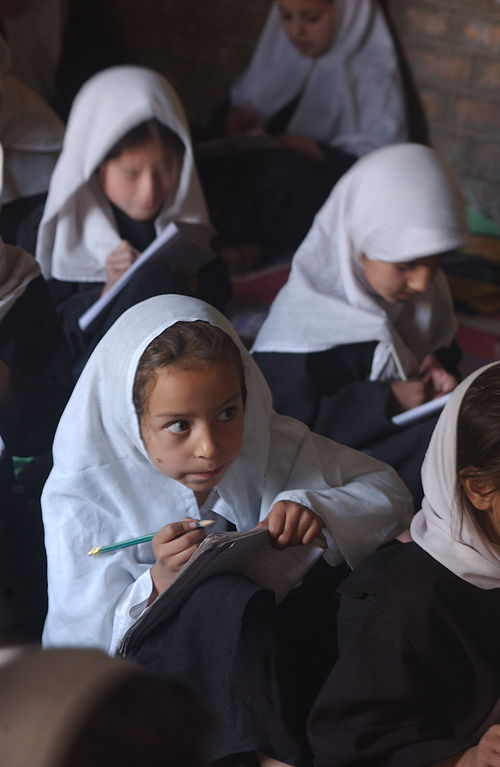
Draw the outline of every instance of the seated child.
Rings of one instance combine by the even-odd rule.
[[[439,351],[451,345],[456,327],[450,291],[439,267],[441,256],[463,244],[465,230],[462,199],[448,169],[435,151],[418,144],[403,144],[379,149],[359,161],[342,179],[316,217],[313,226],[294,257],[288,281],[277,296],[253,346],[254,356],[270,386],[276,411],[304,420],[312,430],[367,452],[394,466],[411,490],[418,510],[421,498],[420,467],[435,421],[431,420],[396,429],[390,417],[452,390],[458,381],[452,367],[459,359],[455,351],[448,350],[448,360]]]
[[[219,233],[233,245],[245,240],[259,242],[268,248],[293,252],[306,234],[316,213],[337,181],[357,158],[378,147],[407,139],[406,115],[402,85],[394,45],[381,10],[375,0],[276,0],[272,5],[248,69],[232,84],[229,110],[224,131],[231,134],[254,130],[265,131],[277,139],[277,148],[245,151],[223,157],[200,159],[200,170],[211,214]]]
[[[500,363],[495,363],[471,374],[453,393],[434,431],[422,470],[425,498],[411,525],[412,544],[386,546],[369,557],[340,586],[340,606],[338,615],[339,657],[317,700],[308,727],[316,767],[369,767],[488,767],[500,764],[500,478]]]
[[[109,309],[87,333],[79,330],[78,319],[131,265],[138,255],[174,220],[208,225],[205,206],[193,160],[189,134],[183,109],[173,88],[161,75],[141,67],[119,66],[98,73],[83,86],[75,100],[70,114],[61,155],[53,175],[38,238],[36,256],[46,277],[54,280],[52,285],[79,370],[102,335],[118,316],[132,304],[159,293],[193,292],[222,308],[228,297],[229,286],[227,274],[221,261],[215,258],[200,268],[193,281],[160,262],[150,262],[137,271],[131,281],[112,301]]]
[[[265,380],[226,319],[212,307],[196,299],[173,295],[153,297],[125,312],[98,345],[81,376],[60,423],[54,445],[54,467],[44,489],[42,501],[48,561],[49,607],[44,633],[44,644],[95,646],[114,654],[125,632],[169,584],[201,543],[205,532],[196,523],[200,518],[214,520],[216,530],[248,530],[263,523],[280,546],[309,542],[322,530],[328,545],[324,559],[331,565],[356,565],[369,553],[404,530],[410,516],[410,498],[392,469],[370,457],[310,433],[302,423],[274,414]],[[211,758],[221,758],[239,752],[270,751],[286,755],[298,747],[284,735],[280,717],[267,710],[275,694],[264,695],[269,682],[262,611],[267,615],[272,594],[242,577],[228,573],[203,582],[173,618],[143,641],[136,659],[156,674],[176,678],[198,690],[220,718]],[[93,558],[86,554],[92,547],[158,531],[152,541]]]

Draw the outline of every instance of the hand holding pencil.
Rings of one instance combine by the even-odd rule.
[[[151,596],[150,603],[155,599],[157,595],[168,588],[178,573],[195,552],[206,535],[204,528],[198,526],[198,521],[185,517],[182,521],[164,525],[152,539],[152,547],[156,562],[151,569],[151,576],[156,592]]]

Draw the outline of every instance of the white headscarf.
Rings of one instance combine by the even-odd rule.
[[[459,526],[459,515],[457,507],[457,425],[460,408],[465,395],[472,383],[492,365],[488,365],[471,374],[455,389],[444,409],[433,433],[422,467],[422,478],[424,497],[421,510],[415,515],[411,525],[411,535],[414,541],[449,570],[464,580],[482,589],[500,588],[500,549],[488,544],[468,515],[464,513],[463,524]]]
[[[43,638],[46,644],[91,644],[113,651],[144,605],[151,592],[150,568],[154,561],[150,543],[121,550],[112,556],[89,558],[86,552],[95,546],[152,533],[184,516],[201,517],[193,491],[158,471],[150,460],[142,440],[132,398],[134,380],[140,356],[151,341],[174,322],[203,320],[219,327],[235,342],[243,358],[247,392],[242,450],[216,488],[221,504],[216,511],[242,531],[253,527],[266,516],[274,502],[285,498],[315,509],[335,542],[332,548],[354,566],[381,543],[401,531],[409,519],[411,504],[407,491],[391,469],[370,457],[312,434],[305,425],[272,412],[270,392],[260,372],[227,320],[217,311],[201,301],[183,296],[165,295],[148,299],[125,312],[100,342],[79,379],[60,422],[54,444],[54,466],[43,492],[42,503],[48,560],[49,610]]]
[[[253,350],[265,352],[318,352],[343,344],[378,341],[370,376],[371,380],[405,378],[415,374],[423,356],[451,342],[456,328],[450,292],[443,274],[438,272],[428,291],[407,302],[390,305],[372,293],[362,275],[361,260],[363,254],[371,259],[389,262],[403,262],[455,249],[463,243],[465,236],[463,205],[459,191],[449,169],[433,150],[418,144],[402,144],[379,149],[357,162],[340,180],[315,218],[311,229],[294,256],[289,280],[277,296],[255,342]]]
[[[48,188],[51,174],[61,147],[64,129],[62,122],[48,105],[33,91],[12,74],[8,44],[0,34],[0,138],[5,154],[4,178],[1,199],[2,205],[19,198],[31,196],[45,192]]]
[[[84,84],[74,101],[69,118],[62,152],[54,171],[38,236],[36,258],[40,263],[44,276],[63,280],[87,282],[105,281],[105,258],[121,241],[111,209],[94,175],[105,155],[124,134],[142,122],[155,118],[178,135],[185,147],[184,159],[177,192],[173,202],[166,201],[155,221],[156,232],[160,232],[173,220],[207,223],[208,219],[203,196],[194,163],[188,126],[182,106],[173,88],[163,76],[148,69],[134,66],[117,66],[99,73]]]
[[[267,119],[275,114],[303,91],[300,101],[287,128],[287,132],[305,137],[360,156],[377,147],[407,139],[406,117],[401,80],[394,46],[381,10],[373,0],[335,0],[336,31],[333,43],[326,53],[314,60],[302,54],[289,40],[282,26],[278,4],[274,1],[249,67],[231,88],[231,101],[234,106],[248,106]]]

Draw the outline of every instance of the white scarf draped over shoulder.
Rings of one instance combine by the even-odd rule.
[[[45,277],[78,282],[105,281],[105,259],[121,240],[111,209],[95,177],[96,170],[110,149],[131,129],[143,122],[155,118],[178,135],[185,149],[179,184],[173,202],[167,200],[154,221],[157,235],[172,221],[178,220],[197,223],[209,223],[203,195],[194,163],[189,130],[181,102],[169,82],[161,75],[148,69],[134,66],[117,66],[100,72],[85,83],[74,100],[68,122],[62,151],[52,177],[47,202],[39,229],[36,256]]]
[[[450,343],[457,328],[450,292],[444,274],[439,270],[429,289],[408,301],[390,305],[372,292],[363,276],[361,265],[362,256],[391,263],[402,263],[456,249],[465,241],[465,222],[463,201],[453,174],[436,152],[420,144],[399,144],[376,150],[360,160],[342,177],[317,215],[309,232],[294,256],[288,281],[278,294],[256,339],[253,351],[299,353],[321,351],[341,345],[373,341],[378,341],[373,360],[370,380],[406,379],[416,374],[420,363],[426,355]]]
[[[247,392],[242,450],[217,486],[216,511],[239,530],[249,530],[265,517],[276,500],[288,499],[311,508],[323,520],[330,547],[326,555],[331,563],[345,559],[353,566],[374,549],[406,527],[411,517],[411,502],[407,490],[391,468],[366,455],[312,434],[304,424],[272,412],[271,395],[262,375],[225,317],[204,302],[183,296],[165,295],[148,299],[125,312],[99,343],[78,381],[58,427],[54,443],[54,465],[43,492],[42,504],[48,561],[49,609],[44,634],[44,644],[96,645],[113,652],[122,635],[139,615],[151,593],[150,567],[155,563],[150,543],[121,550],[110,556],[88,558],[87,553],[92,547],[156,532],[164,525],[187,516],[198,519],[201,513],[192,490],[158,471],[147,455],[133,403],[133,387],[138,361],[149,343],[174,322],[204,320],[222,329],[237,345],[243,360]]]
[[[471,384],[486,370],[496,365],[498,369],[500,387],[500,363],[496,362],[479,369],[466,378],[453,392],[440,417],[432,436],[422,467],[422,479],[424,494],[421,510],[415,515],[410,528],[413,540],[435,559],[460,578],[482,589],[500,588],[500,547],[489,543],[465,512],[461,524],[458,510],[457,443],[457,425],[461,404]]]
[[[12,72],[9,48],[4,38],[0,34],[0,139],[5,153],[4,170],[1,203],[5,204],[23,198],[47,192],[52,172],[62,144],[64,129],[63,123],[55,113],[36,92],[19,80]]]
[[[278,4],[274,1],[248,68],[231,87],[231,102],[233,106],[247,106],[267,120],[300,94],[299,103],[287,128],[288,132],[361,156],[378,147],[407,139],[407,126],[402,84],[394,45],[381,10],[374,0],[335,0],[335,30],[333,43],[326,53],[315,59],[303,55],[291,42],[283,29]]]

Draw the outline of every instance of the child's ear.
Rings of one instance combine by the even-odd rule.
[[[490,493],[495,488],[490,480],[474,472],[474,467],[462,469],[459,475],[459,480],[469,501],[477,510],[486,511],[490,509],[491,505]]]

